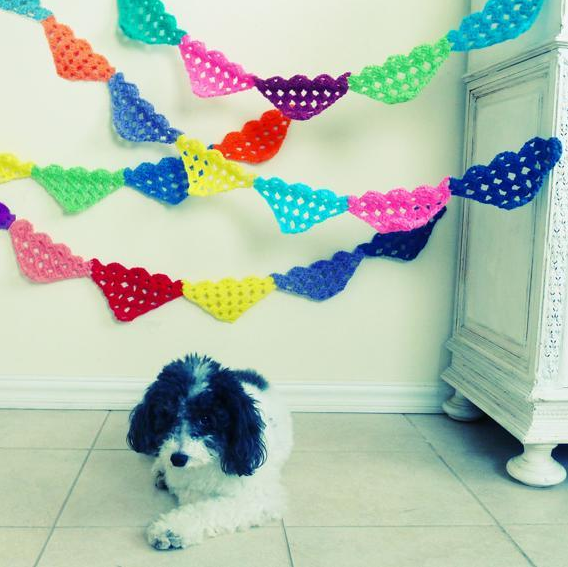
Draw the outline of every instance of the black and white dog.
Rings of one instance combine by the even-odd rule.
[[[291,416],[277,395],[264,378],[253,371],[236,371],[224,368],[210,358],[193,355],[167,365],[147,390],[141,403],[133,409],[127,440],[133,450],[157,457],[153,468],[157,486],[167,489],[178,498],[179,507],[158,517],[147,529],[148,542],[157,549],[183,548],[201,542],[204,538],[245,529],[279,518],[283,512],[285,496],[281,482],[281,469],[290,454],[292,443]]]

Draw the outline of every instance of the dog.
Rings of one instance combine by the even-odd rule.
[[[134,451],[156,457],[152,470],[156,486],[167,489],[178,499],[179,507],[159,516],[147,529],[147,541],[157,550],[179,549],[202,542],[205,538],[258,526],[282,517],[285,504],[285,494],[281,481],[281,469],[290,454],[292,446],[292,430],[290,414],[277,394],[264,378],[252,370],[233,370],[223,367],[213,359],[194,354],[168,364],[146,391],[142,401],[131,412],[127,442]]]

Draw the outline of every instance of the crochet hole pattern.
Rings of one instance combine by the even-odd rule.
[[[176,19],[173,15],[166,13],[163,3],[159,0],[118,0],[119,22],[120,28],[127,37],[149,44],[160,44],[177,45],[186,32],[178,28]]]
[[[258,90],[278,109],[286,116],[295,120],[307,120],[319,114],[336,102],[341,97],[345,95],[349,88],[348,82],[349,72],[334,78],[326,74],[319,75],[312,80],[304,75],[296,75],[289,79],[285,79],[279,76],[266,79],[255,78],[255,84]]]
[[[509,40],[514,39],[525,32],[531,27],[538,16],[542,7],[544,0],[488,0],[482,10],[467,16],[463,19],[458,30],[451,30],[447,36],[452,45],[452,51],[466,51],[483,48]]]
[[[170,127],[168,120],[162,115],[157,113],[152,104],[140,97],[138,88],[133,84],[125,81],[123,73],[116,73],[108,82],[111,98],[113,123],[118,134],[126,140],[134,142],[158,142],[170,144],[174,143],[181,133],[180,131]]]
[[[524,144],[519,152],[504,152],[496,156],[488,166],[480,165],[474,165],[468,169],[462,179],[450,178],[450,188],[453,195],[475,200],[484,204],[490,204],[502,209],[509,210],[522,206],[533,200],[543,185],[546,175],[551,171],[562,155],[562,143],[556,138],[544,139],[536,137]]]
[[[239,64],[229,62],[223,53],[207,49],[203,42],[192,40],[187,34],[181,40],[179,48],[184,64],[189,76],[193,92],[199,97],[213,97],[231,94],[250,89],[255,85],[254,76],[245,72]]]
[[[73,31],[67,26],[57,22],[53,15],[41,22],[51,50],[58,75],[69,80],[83,80],[107,82],[116,71],[103,56],[95,53],[87,41],[75,38]]]
[[[42,168],[35,166],[32,170],[32,177],[45,188],[48,192],[62,207],[68,213],[77,213],[85,210],[98,202],[124,185],[124,176],[122,170],[113,173],[102,169],[89,171],[81,167],[65,169],[58,165],[52,165]]]
[[[206,196],[239,188],[251,187],[255,176],[247,173],[239,164],[226,160],[219,151],[207,149],[200,141],[188,138],[183,135],[178,138],[176,145],[181,154],[189,181],[189,195]]]
[[[226,278],[216,283],[208,281],[200,282],[193,284],[187,281],[183,281],[183,293],[186,298],[196,304],[219,320],[227,322],[234,322],[247,310],[274,290],[276,286],[272,277],[262,278],[251,276],[238,281],[232,278]]]
[[[334,254],[331,260],[321,260],[313,263],[307,267],[294,267],[285,274],[272,274],[276,285],[280,290],[305,296],[316,301],[323,301],[329,299],[343,291],[357,269],[365,255],[362,251],[356,250],[352,253],[341,251]]]
[[[171,205],[176,205],[180,203],[188,197],[188,192],[189,184],[182,158],[165,157],[156,164],[145,162],[141,164],[134,169],[126,168],[124,172],[125,185],[131,187],[152,198]]]
[[[349,205],[347,197],[339,197],[331,191],[326,189],[314,190],[304,184],[300,183],[289,185],[281,179],[276,177],[265,179],[257,177],[254,182],[254,187],[267,202],[271,208],[283,233],[299,233],[307,230],[315,224],[320,223],[333,216],[339,215],[345,212]]]
[[[32,225],[26,220],[20,219],[12,223],[9,229],[16,257],[22,272],[33,281],[43,283],[72,278],[87,277],[90,273],[90,264],[78,256],[73,255],[69,248],[63,244],[55,244],[47,234],[35,232]]]
[[[259,163],[269,160],[277,154],[285,140],[291,119],[285,116],[278,110],[271,110],[264,113],[259,120],[248,121],[239,132],[231,132],[226,135],[221,143],[213,145],[214,149],[219,150],[227,159],[251,163]]]
[[[388,104],[404,103],[414,99],[431,80],[435,75],[440,67],[449,56],[451,49],[448,39],[444,37],[434,45],[422,45],[413,49],[408,56],[400,55],[390,56],[382,66],[366,66],[359,75],[352,75],[348,78],[350,90]]]
[[[182,284],[180,280],[174,281],[164,274],[150,274],[143,268],[134,268],[128,269],[116,261],[105,266],[98,259],[92,259],[91,264],[91,277],[106,297],[109,305],[118,320],[123,321],[130,321],[182,295]]]
[[[421,186],[411,192],[401,188],[390,191],[385,194],[373,191],[366,192],[362,197],[349,196],[349,212],[371,225],[377,232],[384,233],[399,231],[408,231],[424,225],[446,205],[451,196],[449,186],[450,178],[445,178],[438,187]]]

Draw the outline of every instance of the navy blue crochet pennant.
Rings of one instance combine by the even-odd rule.
[[[447,210],[445,206],[425,225],[417,229],[405,232],[395,232],[384,234],[376,233],[370,242],[358,245],[355,251],[361,251],[365,256],[394,258],[405,261],[409,261],[414,260],[427,244],[435,225],[443,216]]]
[[[352,253],[340,251],[334,254],[331,260],[322,260],[314,262],[307,267],[294,267],[285,274],[271,274],[279,290],[306,296],[313,300],[320,301],[326,300],[342,292],[365,256],[361,251],[357,250]]]
[[[108,82],[111,98],[113,123],[120,136],[129,141],[136,142],[159,142],[173,144],[182,132],[171,127],[168,121],[163,115],[156,113],[153,105],[140,97],[138,88],[134,84],[126,82],[122,73],[115,73]]]
[[[182,159],[181,158],[165,157],[156,164],[147,162],[142,163],[134,169],[126,168],[124,171],[124,180],[126,185],[135,189],[154,199],[173,205],[177,205],[188,197],[188,193],[189,183]]]
[[[496,156],[488,166],[474,165],[468,169],[462,179],[450,178],[450,190],[453,195],[475,200],[485,204],[490,204],[503,209],[511,210],[529,203],[537,194],[541,188],[546,176],[558,161],[562,153],[562,143],[556,138],[544,139],[536,137],[527,142],[518,153],[512,152],[504,152]]]

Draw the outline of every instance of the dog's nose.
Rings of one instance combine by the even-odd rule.
[[[187,462],[189,458],[188,455],[184,454],[185,453],[176,452],[171,455],[170,459],[172,464],[176,467],[183,467]]]

